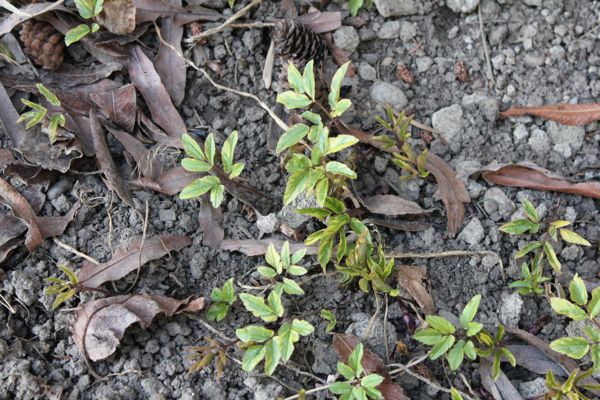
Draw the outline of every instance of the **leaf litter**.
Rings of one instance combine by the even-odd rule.
[[[556,104],[525,107],[512,107],[505,111],[499,114],[504,117],[514,117],[530,115],[555,121],[562,124],[567,125],[583,126],[591,123],[600,120],[600,103],[572,104],[562,103],[564,104]]]

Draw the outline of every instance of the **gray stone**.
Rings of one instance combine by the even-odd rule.
[[[356,29],[350,26],[342,26],[336,30],[333,34],[333,39],[336,46],[341,48],[351,53],[354,52],[360,43],[360,38]]]
[[[501,299],[499,307],[499,318],[502,323],[507,326],[512,327],[517,327],[520,317],[521,310],[524,303],[521,297],[518,292],[503,292],[501,295]]]
[[[388,163],[388,159],[384,157],[376,156],[373,165],[375,169],[378,173],[383,174],[385,171],[387,167]]]
[[[359,64],[358,69],[358,73],[360,77],[361,78],[368,81],[372,81],[376,80],[377,76],[377,72],[375,68],[369,64],[364,62],[363,62]]]
[[[399,88],[389,83],[381,81],[378,81],[373,84],[370,89],[370,95],[372,99],[379,103],[383,105],[388,104],[397,110],[401,110],[407,105],[408,101],[403,91]]]
[[[177,219],[177,215],[173,209],[162,209],[160,210],[159,211],[159,219],[164,222],[169,221],[174,221]]]
[[[420,2],[417,0],[374,0],[377,11],[384,17],[403,16],[412,15],[416,14],[420,12]]]
[[[492,220],[496,221],[509,218],[512,213],[515,209],[515,204],[509,199],[501,188],[494,187],[487,190],[484,196],[484,208]]]
[[[519,383],[518,390],[524,399],[542,398],[548,391],[548,388],[546,387],[545,378],[539,377],[532,381],[525,382]]]
[[[527,137],[528,133],[527,129],[524,124],[523,124],[518,123],[514,128],[513,133],[514,141],[517,143]]]
[[[583,251],[578,245],[570,245],[563,248],[563,249],[560,253],[561,257],[569,261],[573,261],[579,258],[580,254],[584,252]]]
[[[500,45],[504,40],[507,36],[508,32],[508,27],[505,25],[499,25],[495,27],[491,30],[491,31],[488,38],[491,46],[493,46]]]
[[[585,136],[585,128],[580,126],[570,126],[562,125],[554,121],[548,121],[546,124],[546,128],[551,141],[554,143],[554,150],[558,152],[566,158],[571,157],[572,153],[581,149]]]
[[[363,337],[369,328],[371,315],[364,313],[356,313],[350,317],[356,322],[351,323],[346,330],[345,333],[355,335],[363,338],[372,351],[381,356],[385,355],[386,348],[384,338],[384,332],[383,317],[381,316],[373,321],[367,336]],[[397,339],[397,335],[395,327],[391,323],[387,322],[387,332],[388,348],[392,349]]]
[[[310,196],[303,192],[295,199],[290,203],[284,206],[277,214],[278,217],[281,223],[284,223],[295,230],[311,219],[311,216],[299,214],[295,210],[302,208],[307,208],[318,207],[315,197],[311,194]]]
[[[165,328],[168,332],[170,336],[176,336],[180,335],[185,336],[189,335],[191,333],[191,329],[188,325],[177,322],[169,322],[165,327]]]
[[[467,225],[459,234],[458,239],[462,240],[471,246],[478,244],[485,236],[484,228],[478,218],[473,218]]]
[[[463,107],[477,106],[484,116],[488,121],[495,121],[498,115],[499,109],[499,105],[497,100],[482,93],[475,93],[463,97],[462,102]]]
[[[422,73],[428,71],[431,67],[433,63],[433,60],[429,57],[420,57],[415,60],[415,61],[417,68],[417,72]]]
[[[35,277],[21,270],[15,270],[12,274],[11,283],[14,288],[17,298],[25,304],[29,306],[33,305],[38,299],[37,292],[41,289],[42,285],[41,280],[37,276]]]
[[[47,193],[47,197],[49,200],[53,200],[57,198],[62,194],[71,189],[72,185],[70,181],[66,179],[62,179],[54,184],[48,189]]]
[[[412,39],[416,36],[416,25],[413,23],[406,21],[402,21],[400,24],[400,30],[399,35],[401,40],[406,43]]]
[[[432,116],[432,124],[434,128],[442,132],[443,137],[450,147],[452,151],[456,152],[460,150],[462,127],[462,118],[463,112],[461,106],[457,104],[453,104],[452,106],[446,107],[435,112]]]
[[[529,68],[534,68],[542,65],[545,63],[545,59],[544,55],[536,53],[527,53],[524,57],[524,64]]]
[[[465,13],[469,13],[475,10],[479,4],[479,0],[446,0],[446,6],[456,13],[460,13],[461,12]]]
[[[399,37],[400,31],[400,22],[395,20],[393,21],[387,21],[382,24],[377,33],[377,36],[381,39],[394,39]]]
[[[201,252],[195,253],[190,263],[190,273],[194,279],[202,279],[207,266],[207,262],[206,255]]]
[[[550,149],[550,145],[548,137],[545,131],[539,129],[535,129],[532,133],[528,141],[528,144],[533,151],[538,155],[542,156],[543,155],[547,155]]]
[[[279,220],[274,212],[264,216],[257,213],[257,218],[256,225],[260,232],[264,234],[265,233],[269,234],[274,232],[278,229],[279,225]]]

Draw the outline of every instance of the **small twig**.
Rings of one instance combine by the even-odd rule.
[[[388,298],[387,293],[384,294],[385,300],[385,309],[384,313],[383,330],[383,336],[386,354],[386,362],[390,363],[389,362],[389,359],[390,353],[388,341],[388,330],[387,326],[388,316]]]
[[[142,254],[147,234],[147,230],[149,213],[149,208],[148,199],[145,202],[145,215],[143,225],[143,230],[141,242],[140,247],[138,254],[138,262],[135,279],[127,289],[124,293],[130,292],[137,283],[139,277],[142,264]]]
[[[503,262],[498,254],[492,251],[485,250],[477,251],[464,251],[459,250],[455,251],[436,252],[430,253],[399,253],[393,252],[385,255],[388,257],[401,259],[414,258],[418,259],[439,258],[450,257],[467,256],[480,255],[478,256],[490,255],[496,257],[500,266],[502,274],[504,274]]]
[[[315,375],[305,371],[303,371],[291,365],[287,364],[282,364],[284,367],[298,374],[306,376],[311,378],[321,383],[325,383],[327,382],[323,379]]]
[[[0,294],[0,304],[1,304],[6,308],[7,308],[10,313],[12,314],[16,314],[16,311],[10,304],[2,294]]]
[[[207,37],[220,32],[227,28],[237,20],[249,12],[250,9],[259,4],[263,0],[255,0],[230,17],[222,24],[217,27],[208,30],[192,36],[184,40],[187,43],[195,43]]]
[[[81,252],[67,244],[63,242],[59,239],[55,237],[53,237],[53,242],[68,251],[93,263],[97,265],[101,264],[100,263],[99,261],[92,257],[86,254]]]
[[[487,44],[486,38],[484,30],[481,9],[481,4],[478,7],[478,13],[480,33],[481,38],[483,46],[484,55],[486,60],[487,74],[487,78],[491,87],[495,87],[494,77],[488,49]]]
[[[378,315],[380,311],[379,296],[378,298],[377,292],[373,289],[376,306],[376,308],[375,312],[370,319],[366,329],[361,338],[363,340],[365,340],[368,336],[370,332],[373,327],[375,320]]]
[[[223,339],[229,342],[233,342],[237,340],[238,339],[231,338],[227,336],[223,333],[205,321],[200,317],[194,314],[190,313],[184,313],[187,317],[196,321],[200,323],[207,329],[213,333],[219,336]]]
[[[265,22],[255,21],[257,22],[247,23],[233,23],[229,25],[229,28],[244,29],[267,28],[271,28],[275,26],[277,24],[270,22]]]

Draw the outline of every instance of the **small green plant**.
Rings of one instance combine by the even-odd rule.
[[[18,120],[19,123],[25,121],[26,121],[26,129],[29,129],[34,126],[41,123],[44,131],[45,129],[47,131],[49,139],[52,144],[56,142],[57,138],[57,131],[59,126],[64,127],[66,122],[65,117],[62,113],[54,113],[49,116],[48,113],[48,109],[41,105],[25,99],[21,99],[22,103],[31,108],[31,110],[23,113]],[[51,105],[55,107],[60,107],[60,101],[54,93],[42,84],[38,83],[36,86],[38,90]]]
[[[428,151],[427,148],[417,155],[410,144],[411,134],[410,130],[411,118],[406,116],[404,112],[396,113],[391,106],[386,105],[386,114],[387,120],[380,116],[376,116],[376,120],[388,131],[392,133],[396,136],[396,140],[391,139],[388,135],[377,136],[376,138],[385,144],[390,147],[396,146],[401,149],[401,153],[393,153],[393,157],[392,161],[403,171],[408,172],[400,177],[401,180],[406,180],[418,177],[424,179],[428,177],[430,173],[426,168],[426,159]]]
[[[278,154],[289,149],[290,153],[286,166],[289,175],[284,195],[284,203],[289,204],[301,193],[314,194],[318,204],[323,207],[326,198],[340,192],[347,187],[347,179],[356,179],[356,173],[347,165],[341,162],[328,159],[333,155],[357,143],[358,139],[350,135],[340,135],[333,137],[329,137],[329,128],[325,126],[320,115],[310,111],[305,111],[301,115],[310,125],[299,123],[289,127],[279,139],[276,150]],[[282,104],[288,109],[306,108],[314,104],[324,111],[325,107],[316,101],[313,61],[309,61],[304,69],[303,75],[291,62],[288,67],[288,81],[293,90],[286,91],[277,96],[277,102]],[[330,109],[327,116],[332,119],[339,117],[350,107],[351,103],[349,99],[340,99],[340,92],[342,81],[346,73],[349,63],[346,63],[337,70],[332,80],[328,101]],[[303,140],[308,138],[308,144]]]
[[[67,276],[68,280],[64,280],[56,277],[50,277],[46,278],[47,281],[52,283],[52,285],[46,287],[44,291],[46,295],[54,295],[56,296],[52,305],[52,309],[55,310],[71,298],[77,293],[78,278],[74,271],[63,264],[59,264],[58,268]]]
[[[189,134],[182,134],[183,147],[187,157],[182,160],[181,164],[184,169],[191,172],[207,172],[213,170],[217,167],[215,160],[217,151],[213,133],[210,133],[207,137],[204,143],[204,151],[199,145]],[[179,197],[182,199],[188,199],[198,197],[210,191],[210,200],[213,207],[218,208],[221,204],[224,198],[225,187],[217,176],[208,175],[197,179],[192,182],[182,190]],[[222,163],[223,171],[232,179],[238,177],[244,169],[244,163],[234,163],[234,154],[238,139],[238,135],[237,131],[233,131],[223,144],[220,156]]]
[[[75,4],[81,17],[87,20],[92,19],[102,12],[103,4],[104,0],[75,0]],[[90,25],[86,24],[81,24],[69,30],[65,35],[65,43],[67,46],[78,41],[91,32],[97,32],[100,26],[95,22]]]
[[[543,275],[543,267],[540,261],[542,254],[540,251],[532,260],[532,265],[531,269],[527,263],[522,263],[521,270],[522,279],[511,283],[509,287],[518,289],[519,294],[524,295],[528,295],[532,294],[538,296],[544,294],[544,289],[543,284],[546,282],[551,280],[551,278]]]
[[[207,315],[209,319],[218,322],[225,318],[228,313],[231,306],[236,301],[236,297],[233,284],[233,278],[230,278],[224,285],[222,289],[218,288],[213,288],[211,294],[211,301],[214,303],[208,308]]]
[[[357,14],[359,9],[364,6],[368,8],[372,7],[373,1],[374,0],[348,0],[348,5],[349,11],[352,16],[356,16]]]
[[[478,293],[467,303],[460,316],[460,333],[463,338],[457,340],[457,331],[454,325],[443,317],[432,315],[426,316],[427,326],[419,329],[413,336],[416,340],[427,345],[433,346],[428,357],[433,360],[445,355],[449,366],[452,371],[458,370],[466,357],[473,361],[478,357],[493,357],[492,376],[496,380],[500,374],[500,366],[501,358],[505,358],[514,368],[516,360],[511,352],[501,345],[505,331],[502,325],[498,328],[497,334],[493,336],[483,328],[482,324],[473,321],[478,309],[481,297]],[[479,346],[477,348],[474,339]]]
[[[329,388],[330,392],[337,395],[340,395],[339,400],[355,400],[378,399],[383,399],[381,392],[375,388],[384,381],[383,375],[375,374],[367,374],[362,365],[363,351],[363,345],[359,342],[348,357],[347,364],[340,362],[337,363],[337,371],[347,380],[334,382]]]
[[[215,361],[215,375],[218,382],[223,375],[224,369],[227,363],[227,354],[226,356],[227,346],[218,341],[211,338],[204,338],[208,345],[202,346],[194,346],[190,347],[191,355],[187,358],[192,362],[188,370],[189,374],[200,371],[214,361]]]
[[[589,370],[582,373],[579,369],[575,369],[563,383],[557,381],[550,369],[546,375],[546,387],[550,390],[544,397],[545,400],[592,400],[583,394],[579,389],[592,390],[596,390],[600,389],[600,385],[593,385],[583,384],[583,380],[590,377],[594,370]]]
[[[550,297],[550,303],[551,307],[557,314],[564,315],[575,321],[589,321],[588,325],[583,328],[584,332],[587,337],[575,336],[571,336],[557,339],[550,343],[550,347],[554,350],[560,353],[579,360],[589,353],[593,363],[595,371],[600,369],[600,320],[597,318],[600,313],[600,287],[594,289],[589,297],[583,280],[576,274],[569,284],[570,300],[558,297]]]
[[[326,333],[331,333],[337,324],[337,320],[335,314],[331,311],[327,309],[322,309],[320,313],[321,318],[325,319],[328,323],[326,327]]]
[[[562,240],[568,243],[587,246],[592,246],[587,240],[578,234],[565,228],[570,225],[570,221],[558,220],[547,223],[547,231],[541,236],[540,240],[534,241],[527,244],[519,251],[515,255],[516,260],[532,252],[543,253],[539,260],[540,264],[545,254],[549,264],[556,273],[560,272],[561,268],[561,264],[556,254],[553,243],[559,241],[559,235]],[[523,208],[526,218],[512,221],[504,224],[498,230],[513,235],[527,234],[537,234],[544,225],[535,207],[529,200],[525,199],[523,202]]]

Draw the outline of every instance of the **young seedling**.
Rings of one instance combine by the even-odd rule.
[[[97,16],[102,12],[103,4],[104,0],[75,0],[75,4],[78,10],[79,14],[83,19],[90,20]],[[91,25],[85,24],[81,24],[69,30],[65,35],[65,43],[67,46],[78,41],[91,32],[95,32],[99,30],[99,25],[93,21]]]
[[[230,278],[224,285],[222,289],[218,288],[213,288],[211,294],[211,300],[213,303],[209,308],[207,312],[207,316],[209,319],[217,322],[223,320],[227,315],[231,306],[236,301],[236,297],[233,284],[233,278]]]
[[[211,132],[207,137],[204,143],[204,150],[189,134],[182,134],[182,140],[183,146],[187,157],[182,160],[181,164],[184,169],[191,172],[208,172],[217,168],[216,159],[217,151],[214,136]],[[210,200],[213,207],[218,208],[221,204],[224,198],[225,187],[217,176],[209,175],[196,179],[182,190],[179,197],[182,199],[188,199],[198,197],[206,193],[210,192]],[[238,139],[238,135],[237,131],[233,131],[223,144],[221,152],[222,169],[232,179],[238,177],[244,169],[244,163],[234,163],[234,154]]]
[[[356,16],[360,8],[365,7],[365,8],[369,8],[373,5],[373,0],[348,0],[348,9],[350,13],[352,16]]]
[[[355,400],[378,399],[383,399],[381,392],[376,389],[384,380],[383,376],[376,374],[367,374],[362,365],[363,351],[363,345],[360,343],[355,346],[352,352],[348,357],[347,364],[340,362],[337,363],[337,371],[347,380],[334,382],[329,388],[330,392],[340,396],[338,400]]]
[[[58,127],[64,127],[66,122],[65,117],[62,113],[54,113],[48,117],[48,109],[41,105],[22,98],[21,102],[32,109],[24,113],[19,117],[18,122],[26,121],[26,130],[40,123],[42,124],[42,129],[47,132],[51,144],[55,143],[57,139],[57,135]],[[38,90],[51,105],[55,107],[60,107],[61,103],[55,94],[41,83],[37,83],[36,86]]]
[[[522,279],[511,283],[509,287],[518,289],[519,294],[524,295],[528,295],[532,294],[538,296],[544,294],[544,289],[543,284],[552,279],[549,277],[543,276],[543,267],[540,261],[542,254],[540,251],[532,260],[532,267],[531,269],[527,263],[522,263],[521,270]]]
[[[59,264],[58,267],[67,277],[68,281],[63,280],[59,278],[51,277],[45,279],[53,284],[45,288],[45,294],[50,296],[54,295],[56,296],[52,305],[52,309],[55,310],[71,298],[77,293],[78,278],[74,271],[63,264]]]
[[[332,332],[337,324],[337,320],[334,313],[331,311],[327,309],[322,309],[320,313],[321,318],[325,319],[328,323],[326,327],[326,333],[328,333]]]
[[[592,400],[581,392],[581,389],[586,390],[600,390],[600,385],[594,385],[584,384],[583,381],[591,376],[594,371],[590,370],[583,372],[576,368],[563,383],[559,382],[554,376],[552,370],[549,370],[546,375],[546,386],[549,390],[545,397],[548,400]]]

